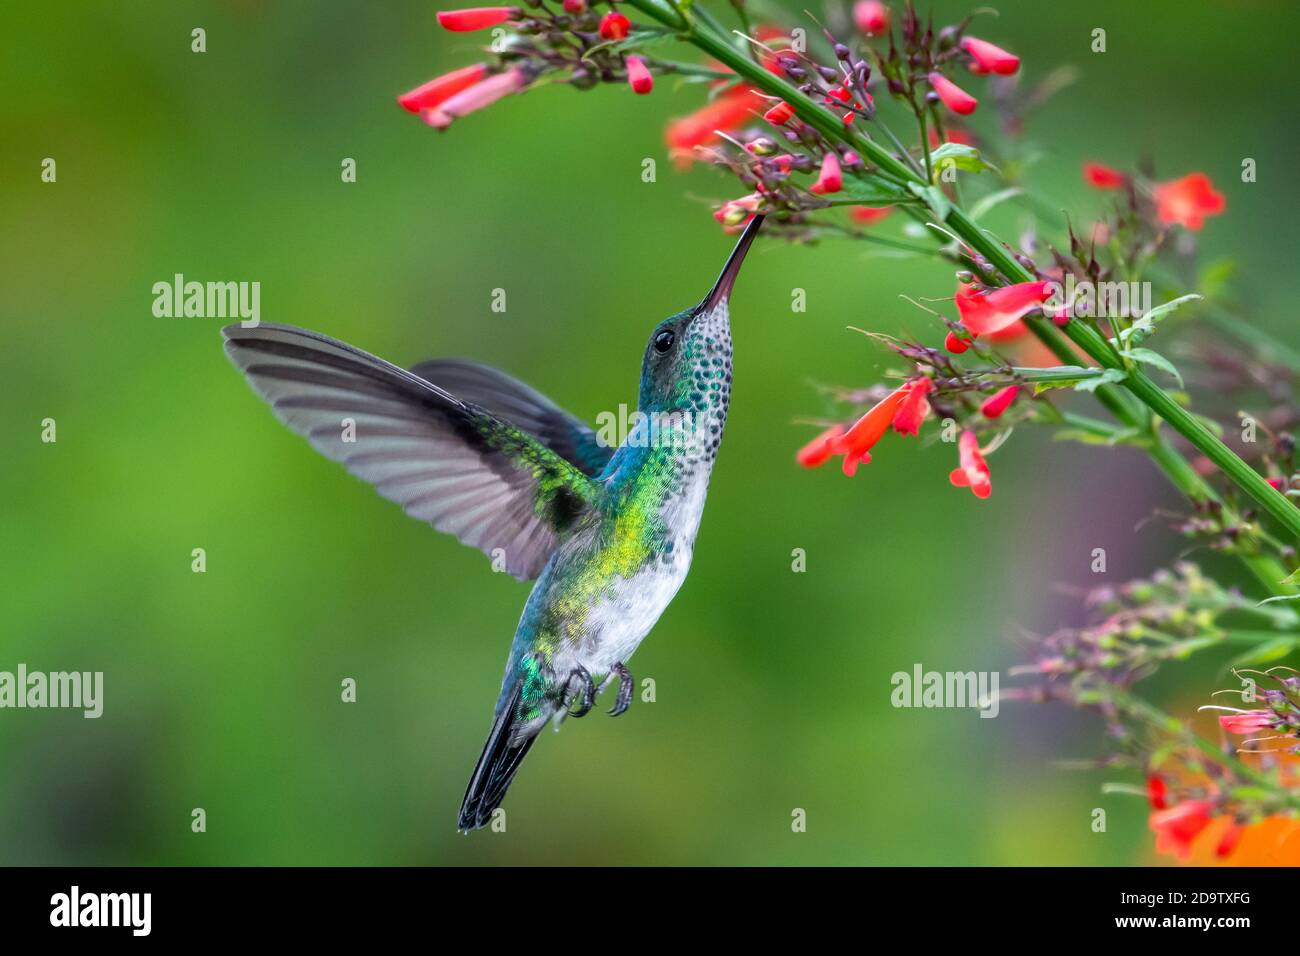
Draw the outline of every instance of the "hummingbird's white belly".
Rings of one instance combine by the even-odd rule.
[[[586,639],[564,650],[557,657],[556,672],[563,673],[580,664],[599,682],[616,663],[627,663],[641,642],[654,626],[685,580],[690,567],[707,491],[708,471],[706,467],[678,494],[669,499],[660,511],[665,526],[674,530],[671,550],[664,550],[633,576],[615,578],[600,601],[591,607],[586,618]]]

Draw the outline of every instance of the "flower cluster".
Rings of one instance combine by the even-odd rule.
[[[1277,862],[1276,825],[1300,804],[1300,739],[1300,675],[1286,667],[1260,671],[1244,666],[1251,660],[1270,657],[1300,644],[1293,610],[1260,606],[1209,578],[1190,562],[1149,578],[1086,592],[1084,602],[1098,620],[1087,627],[1063,629],[1038,641],[1033,662],[1014,672],[1034,681],[1005,693],[1006,697],[1037,701],[1063,701],[1101,714],[1113,753],[1101,762],[1105,767],[1136,767],[1144,772],[1157,851],[1203,862],[1248,863],[1241,846],[1268,862]],[[1194,654],[1246,647],[1234,670],[1241,686],[1219,693],[1235,696],[1252,707],[1208,705],[1200,709],[1218,714],[1221,732],[1239,739],[1240,758],[1197,736],[1191,725],[1164,715],[1132,694],[1133,686],[1167,663],[1186,660]],[[1293,860],[1300,856],[1300,841],[1287,850]]]
[[[819,422],[823,430],[795,454],[799,464],[814,469],[838,457],[844,474],[854,476],[889,435],[921,439],[935,434],[955,446],[947,481],[983,500],[993,492],[989,459],[1018,425],[1053,428],[1057,439],[1142,449],[1187,500],[1185,513],[1164,513],[1193,546],[1235,555],[1271,597],[1260,603],[1211,579],[1190,562],[1130,584],[1087,593],[1092,622],[1044,637],[1019,675],[1029,681],[1003,697],[1068,703],[1102,715],[1111,751],[1101,763],[1142,773],[1158,850],[1202,862],[1280,862],[1300,858],[1300,838],[1278,850],[1300,826],[1300,675],[1274,664],[1300,648],[1297,613],[1300,468],[1291,431],[1300,417],[1293,396],[1300,355],[1247,326],[1225,306],[1222,281],[1195,261],[1197,235],[1228,200],[1203,171],[1168,179],[1085,161],[1082,178],[1109,207],[1092,221],[1052,217],[1056,203],[1033,199],[1014,152],[972,126],[971,116],[993,113],[1006,140],[1024,135],[1026,118],[1069,78],[1059,69],[1030,86],[1019,56],[971,29],[972,17],[937,27],[906,0],[901,7],[870,0],[827,9],[827,24],[809,36],[769,24],[750,24],[744,2],[731,4],[742,29],[726,30],[701,3],[565,0],[558,11],[538,0],[521,5],[443,11],[437,19],[447,31],[494,31],[490,57],[436,77],[397,100],[438,130],[501,99],[546,83],[588,89],[599,83],[625,83],[631,95],[647,95],[665,74],[707,87],[707,102],[665,128],[667,153],[682,168],[701,161],[728,173],[741,186],[712,210],[722,230],[739,231],[757,214],[768,217],[764,233],[798,241],[842,238],[888,248],[891,255],[934,256],[956,271],[950,302],[930,310],[931,329],[907,342],[868,332],[900,362],[886,383],[827,389],[844,414]],[[1240,707],[1217,704],[1217,745],[1133,695],[1143,678],[1201,652],[1230,650],[1242,685]],[[1020,203],[1032,218],[1013,244],[995,237],[978,218],[1005,201]],[[1193,384],[1219,403],[1219,417],[1249,422],[1250,435],[1230,449],[1215,419],[1186,410]],[[1180,342],[1179,367],[1148,341],[1165,342],[1189,312],[1216,331],[1212,344]],[[1161,297],[1135,306],[1125,283],[1153,286]],[[669,59],[671,42],[703,51],[702,62]],[[1110,417],[1104,421],[1076,410],[1085,397],[1095,398]],[[1199,294],[1188,294],[1181,277],[1201,274]],[[1267,412],[1245,416],[1262,401]]]

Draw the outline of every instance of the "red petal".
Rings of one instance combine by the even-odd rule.
[[[960,115],[967,115],[973,112],[977,108],[978,102],[976,98],[962,89],[938,72],[931,72],[928,77],[931,86],[947,108]]]
[[[448,11],[438,11],[437,16],[439,24],[448,31],[463,32],[484,29],[504,23],[517,13],[512,7],[480,7]]]
[[[482,80],[487,74],[487,67],[483,64],[474,64],[437,77],[414,89],[398,97],[397,101],[404,108],[413,113],[436,107],[452,96]]]
[[[1013,74],[1019,69],[1020,58],[988,42],[970,36],[963,38],[962,47],[974,60],[979,72],[989,72],[1006,75]]]

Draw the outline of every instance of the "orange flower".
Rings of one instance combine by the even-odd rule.
[[[754,119],[754,112],[764,107],[765,101],[748,87],[741,87],[724,94],[695,112],[670,123],[665,132],[670,154],[679,168],[686,168],[694,161],[696,148],[717,142],[719,131],[728,132],[744,125]]]
[[[905,393],[896,410],[892,420],[892,427],[898,434],[917,436],[920,428],[930,411],[928,395],[934,388],[933,380],[923,376],[910,381],[899,391]]]
[[[1211,822],[1210,811],[1215,807],[1211,800],[1185,800],[1168,809],[1154,811],[1149,817],[1149,825],[1156,834],[1156,852],[1175,854],[1184,861],[1191,855],[1193,841]]]
[[[1217,192],[1206,174],[1195,172],[1174,181],[1156,184],[1152,189],[1157,208],[1157,219],[1164,224],[1180,224],[1191,231],[1198,231],[1202,228],[1205,216],[1220,214],[1226,210],[1226,200],[1222,193]]]
[[[810,468],[817,467],[823,464],[836,453],[839,439],[845,433],[842,425],[836,424],[819,435],[797,452],[796,460],[800,465]]]
[[[974,286],[964,285],[959,287],[955,300],[962,323],[972,335],[988,335],[1004,331],[1011,327],[1027,313],[1043,304],[1053,294],[1053,283],[1038,280],[1003,287],[982,295]]]
[[[847,476],[854,476],[858,465],[871,461],[870,450],[880,439],[891,424],[898,406],[906,396],[907,384],[892,392],[874,406],[858,420],[838,442],[837,453],[844,454],[843,471]]]
[[[963,432],[959,439],[960,467],[950,472],[950,482],[957,487],[969,487],[978,499],[988,498],[991,493],[991,478],[988,466],[979,447],[977,435],[973,432],[968,430]]]

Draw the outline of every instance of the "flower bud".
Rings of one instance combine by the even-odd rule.
[[[773,125],[779,126],[783,125],[793,118],[795,114],[794,108],[786,102],[782,101],[767,111],[764,115],[764,119]]]
[[[499,25],[518,15],[518,8],[500,6],[502,7],[483,7],[437,12],[437,20],[444,29],[454,32],[464,32],[480,30]]]
[[[650,93],[653,87],[653,77],[640,56],[630,55],[626,57],[627,76],[629,84],[635,93],[642,95]]]
[[[631,23],[627,16],[617,11],[611,11],[601,18],[598,29],[599,35],[606,40],[620,40],[625,38],[630,34]]]

